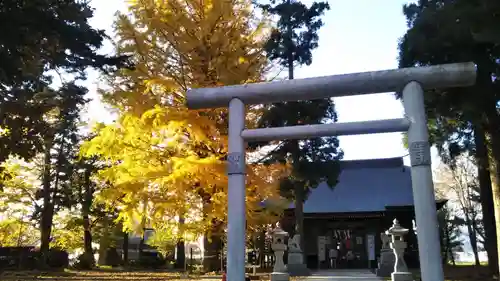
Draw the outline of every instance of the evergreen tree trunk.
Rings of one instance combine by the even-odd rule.
[[[84,236],[84,254],[86,263],[85,265],[86,269],[91,269],[95,263],[92,246],[92,237],[90,229],[90,220],[88,215],[83,215]]]
[[[304,219],[303,207],[304,203],[304,187],[299,184],[301,183],[296,183],[295,186],[295,206],[294,210],[295,220],[295,234],[301,235],[300,236],[300,245],[299,245],[303,255],[305,255],[304,242],[304,229],[303,225]]]
[[[299,243],[300,248],[302,251],[302,255],[305,256],[304,245],[304,229],[303,225],[304,219],[303,208],[305,197],[305,188],[301,182],[294,182],[294,199],[295,206],[294,210],[295,222],[295,234],[300,235]],[[299,165],[300,159],[300,147],[299,141],[294,140],[290,142],[292,149],[292,153],[293,165]],[[297,125],[296,123],[292,125]]]
[[[480,197],[485,235],[485,242],[484,242],[488,257],[488,265],[492,274],[498,273],[499,268],[498,264],[497,237],[497,233],[495,223],[495,213],[487,210],[494,210],[491,175],[490,170],[488,151],[485,132],[484,129],[484,125],[479,125],[474,127],[474,136],[476,151],[476,158],[478,170],[478,179],[480,187]]]
[[[492,173],[492,192],[494,204],[494,212],[496,224],[497,242],[497,255],[500,251],[500,235],[497,234],[500,233],[500,187],[498,181],[494,180],[500,178],[500,128],[499,126],[500,124],[498,116],[496,112],[496,105],[492,104],[494,110],[490,109],[487,113],[489,123],[488,130],[491,140],[491,151],[493,159],[491,165],[493,166]],[[500,268],[500,260],[498,265],[497,263],[497,269]]]
[[[323,24],[319,17],[330,8],[327,2],[315,2],[309,8],[300,1],[290,0],[281,0],[279,1],[271,1],[271,5],[265,4],[259,6],[272,15],[279,16],[277,27],[265,47],[267,55],[271,60],[278,60],[280,65],[287,68],[289,81],[294,79],[294,63],[301,65],[310,65],[312,61],[311,51],[318,46],[318,30]],[[333,186],[338,174],[332,170],[328,170],[317,163],[338,161],[342,157],[335,145],[336,141],[315,142],[307,143],[308,149],[301,149],[297,140],[287,140],[278,153],[270,158],[274,161],[289,161],[288,155],[291,155],[291,162],[294,171],[292,176],[282,180],[287,185],[282,191],[286,192],[288,197],[293,192],[295,221],[295,234],[300,236],[298,243],[304,255],[304,249],[303,206],[305,197],[310,188],[314,188],[322,181],[327,180]],[[300,101],[281,103],[269,108],[269,115],[261,119],[259,126],[272,127],[277,125],[288,126],[321,123],[328,118],[335,122],[336,116],[331,100],[316,100],[314,103]],[[309,164],[318,166],[318,174],[305,173],[301,168],[301,161],[310,162]],[[313,159],[311,162],[305,159]]]
[[[295,234],[298,234],[300,237],[299,242],[299,246],[302,251],[303,258],[305,261],[304,246],[303,214],[304,194],[304,186],[296,183],[294,187],[295,201],[294,216],[295,214]],[[294,45],[292,39],[293,29],[292,29],[291,23],[287,25],[287,55],[288,75],[288,79],[290,80],[294,79]],[[294,163],[294,165],[298,165],[299,160],[298,157],[300,149],[298,141],[292,141],[293,149],[298,151],[292,155]],[[292,12],[288,12],[288,22],[290,22],[291,13]],[[287,7],[290,7],[291,1],[289,0],[287,2]],[[290,103],[296,103],[295,101]],[[291,124],[294,125],[299,125],[297,124]]]
[[[292,35],[293,35],[293,30],[290,20],[291,22],[291,17],[292,11],[288,11],[290,12],[287,12],[287,23],[288,21],[287,30],[287,49],[286,47],[287,53],[288,77],[289,80],[294,79],[294,47]],[[287,7],[290,9],[291,0],[287,0]]]
[[[45,149],[42,185],[43,190],[42,193],[44,205],[42,210],[41,225],[41,242],[42,266],[47,266],[47,260],[50,249],[51,232],[53,224],[53,219],[55,210],[56,200],[55,196],[58,192],[59,183],[62,166],[62,162],[64,158],[64,139],[67,135],[63,134],[59,145],[57,157],[57,165],[54,172],[54,178],[51,174],[52,170],[51,160],[52,160],[51,156],[52,140],[45,140]],[[52,179],[54,179],[54,183],[52,187]]]
[[[493,207],[494,212],[496,233],[497,255],[498,256],[500,252],[500,235],[498,235],[500,232],[500,183],[498,179],[500,178],[500,151],[495,152],[497,153],[493,153],[494,160],[490,164],[492,173],[491,174],[492,188],[492,192],[494,204],[494,209]],[[496,270],[498,273],[500,266],[500,259],[497,259]],[[492,141],[492,146],[500,145],[500,140]],[[492,148],[491,150],[500,150],[500,147],[496,149]]]
[[[91,207],[93,200],[93,192],[91,184],[90,175],[91,177],[91,170],[89,166],[85,171],[84,180],[85,180],[84,185],[84,199],[82,203],[82,215],[84,231],[84,255],[86,264],[85,266],[89,269],[95,265],[95,261],[92,246],[92,239],[91,226],[90,213]]]
[[[54,207],[52,198],[51,185],[51,160],[50,147],[51,149],[50,141],[47,141],[45,145],[44,162],[42,181],[42,190],[43,206],[41,212],[41,220],[40,225],[41,241],[40,252],[42,256],[41,258],[40,265],[42,268],[47,266],[48,257],[50,246],[50,240],[53,221]]]
[[[482,106],[487,122],[486,132],[490,137],[491,141],[490,142],[491,154],[493,158],[492,163],[495,169],[490,171],[497,179],[500,178],[500,120],[497,109],[497,100],[493,98],[496,89],[492,86],[492,73],[493,75],[496,66],[492,66],[490,57],[486,56],[477,58],[477,79],[476,83],[483,86],[482,90],[486,92]],[[500,251],[500,226],[500,187],[497,182],[496,184],[492,184],[492,193],[493,197],[497,238],[497,256]],[[500,267],[500,260],[497,258],[497,271]]]

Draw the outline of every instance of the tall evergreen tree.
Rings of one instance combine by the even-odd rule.
[[[76,150],[79,140],[79,127],[81,110],[87,101],[84,96],[87,94],[87,89],[78,86],[72,83],[63,85],[60,90],[56,92],[54,100],[57,106],[50,114],[46,115],[45,119],[48,125],[47,130],[41,141],[44,146],[42,173],[42,186],[38,194],[39,198],[43,203],[36,213],[39,217],[40,221],[41,245],[40,250],[42,254],[42,266],[46,265],[50,246],[53,223],[54,216],[60,208],[70,206],[72,202],[70,199],[72,191],[71,180],[73,173],[73,160],[78,151]]]
[[[69,72],[84,77],[84,71],[88,66],[103,70],[111,70],[115,66],[121,65],[124,61],[124,57],[112,57],[98,54],[97,50],[101,47],[105,36],[104,31],[95,29],[90,26],[88,21],[93,15],[93,11],[89,5],[89,1],[81,0],[9,0],[0,2],[0,26],[3,30],[0,35],[0,155],[0,162],[4,161],[9,155],[14,154],[26,159],[31,158],[44,149],[39,136],[47,131],[43,116],[55,106],[54,101],[55,96],[47,89],[52,82],[51,76],[47,74],[50,70]]]
[[[301,236],[300,247],[304,250],[303,209],[303,203],[310,189],[315,188],[321,181],[327,181],[330,187],[335,186],[339,172],[338,161],[342,158],[343,154],[339,147],[339,143],[337,137],[325,137],[301,141],[295,140],[280,141],[276,146],[262,161],[267,163],[276,162],[288,162],[292,164],[292,172],[290,176],[282,179],[280,188],[284,196],[295,199],[296,233]],[[269,4],[262,4],[258,5],[265,11],[279,17],[276,27],[273,31],[266,45],[267,54],[269,58],[288,70],[288,79],[294,79],[294,64],[303,65],[310,65],[312,61],[312,50],[318,47],[318,31],[323,24],[320,18],[329,8],[328,2],[314,2],[309,8],[299,1],[291,0],[278,1],[274,0]],[[268,106],[259,121],[259,127],[272,127],[327,123],[337,121],[337,117],[332,99],[322,99],[309,101],[277,103]],[[255,145],[266,145],[263,143]]]
[[[101,220],[103,216],[110,215],[105,213],[102,205],[94,204],[95,193],[98,192],[100,186],[91,178],[106,165],[101,161],[98,161],[97,157],[86,158],[78,155],[73,160],[71,178],[71,185],[73,190],[72,197],[73,205],[79,204],[81,207],[80,215],[77,220],[83,228],[83,253],[79,258],[79,263],[78,265],[80,269],[92,269],[96,264],[92,244],[95,241],[93,235],[94,231],[92,217],[96,217],[96,219]],[[86,138],[89,139],[94,136],[91,136]],[[76,146],[75,149],[80,147]]]
[[[478,1],[460,0],[454,1],[432,0],[422,0],[415,4],[405,5],[403,10],[407,20],[409,29],[399,44],[400,54],[399,63],[401,67],[471,61],[477,64],[477,82],[473,87],[432,91],[426,91],[425,98],[429,125],[433,140],[439,147],[449,150],[443,152],[452,156],[449,160],[453,162],[453,157],[466,150],[475,154],[478,170],[481,195],[482,210],[495,209],[495,213],[486,211],[483,214],[486,237],[486,247],[492,270],[498,272],[498,257],[496,249],[499,244],[497,234],[500,228],[500,208],[494,208],[493,197],[497,206],[500,201],[500,188],[497,184],[491,185],[490,174],[495,180],[500,174],[500,117],[498,113],[499,85],[497,78],[499,73],[500,39],[498,28],[500,21],[497,15],[500,11],[500,2],[493,0]],[[489,161],[489,153],[491,153],[493,161]]]

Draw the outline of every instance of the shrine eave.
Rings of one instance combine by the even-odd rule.
[[[380,218],[385,216],[385,212],[358,212],[356,213],[310,213],[304,214],[304,218],[319,218],[338,219],[365,219],[376,218]]]

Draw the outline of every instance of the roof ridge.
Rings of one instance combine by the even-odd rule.
[[[389,168],[404,167],[403,157],[394,157],[390,158],[383,158],[365,159],[345,160],[341,160],[340,165],[341,169],[352,169],[375,168]]]

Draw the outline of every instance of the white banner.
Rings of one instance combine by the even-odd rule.
[[[372,234],[367,234],[366,241],[367,239],[367,245],[368,259],[371,261],[376,260],[375,255],[375,236]]]
[[[318,260],[321,261],[325,261],[326,257],[326,237],[324,236],[318,236]]]

